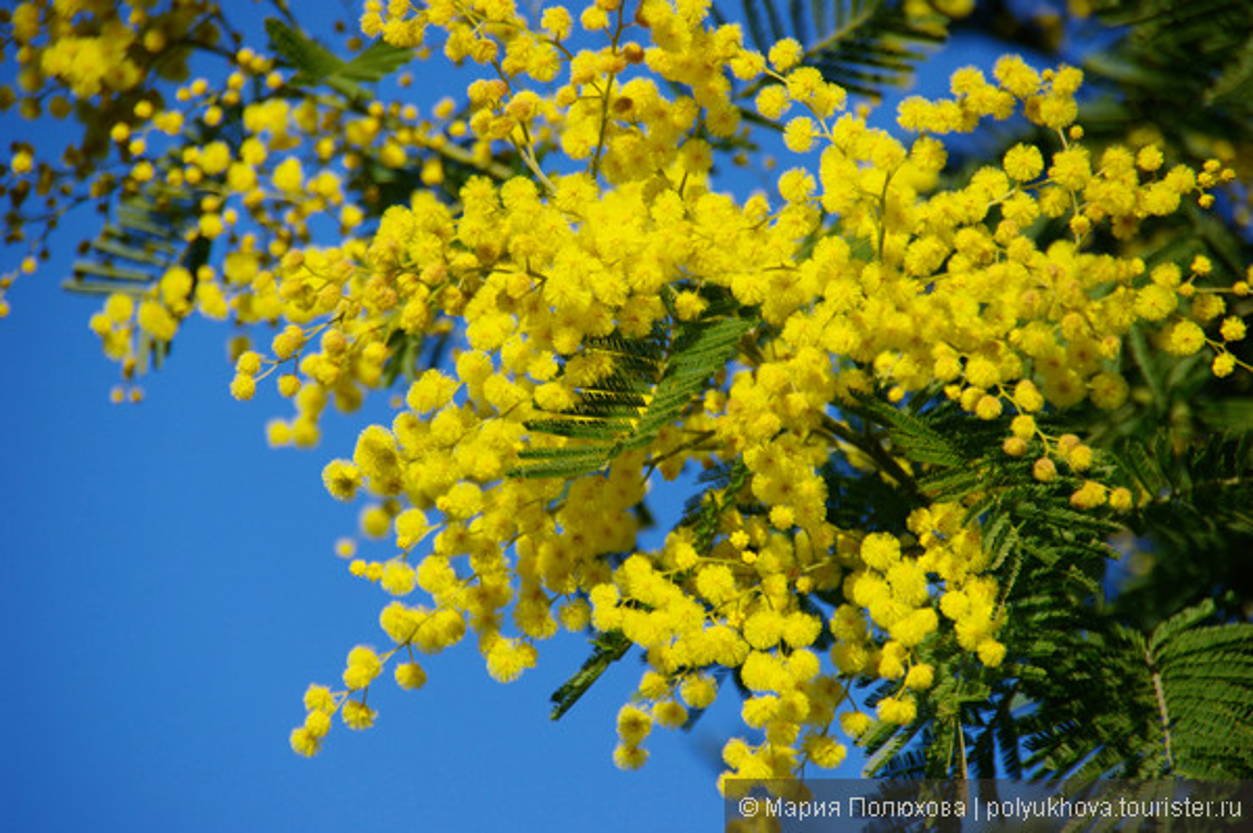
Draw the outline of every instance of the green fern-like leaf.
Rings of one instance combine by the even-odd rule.
[[[86,255],[74,263],[72,276],[62,284],[67,290],[90,294],[107,294],[115,292],[141,295],[170,267],[180,263],[194,269],[207,260],[207,251],[200,251],[183,239],[182,234],[196,216],[190,193],[155,184],[149,191],[123,200],[115,210],[113,221],[105,225],[95,239],[88,243]]]
[[[1244,573],[1243,560],[1253,542],[1253,487],[1253,440],[1248,435],[1216,434],[1181,449],[1174,448],[1171,433],[1165,428],[1146,438],[1130,437],[1117,444],[1112,452],[1116,475],[1142,498],[1139,505],[1126,521],[1133,531],[1155,543],[1155,569],[1123,588],[1129,594],[1128,609],[1164,592],[1175,600],[1168,610],[1182,602],[1196,600],[1179,594],[1204,594],[1216,584],[1231,587],[1248,582],[1215,580]]]
[[[888,428],[893,445],[912,461],[950,467],[961,467],[968,462],[954,443],[951,435],[947,435],[940,426],[940,416],[939,412],[923,416],[890,405],[877,399],[868,397],[858,403],[858,410]]]
[[[344,62],[319,43],[274,17],[266,20],[265,27],[270,40],[271,48],[285,59],[299,73],[293,81],[297,83],[316,83],[342,70]]]
[[[345,64],[338,74],[346,79],[366,83],[378,82],[395,70],[413,60],[413,50],[395,46],[382,41],[376,41]]]
[[[923,18],[906,15],[903,3],[889,0],[790,0],[786,5],[776,0],[741,0],[740,11],[751,41],[760,51],[767,52],[773,43],[785,37],[795,38],[805,47],[803,64],[819,69],[827,80],[837,83],[854,93],[878,99],[886,88],[905,86],[912,78],[918,64],[928,56],[925,46],[944,42],[946,35],[945,18],[939,14]]]
[[[192,276],[189,299],[195,291],[197,269],[209,260],[211,241],[203,236],[187,243],[182,234],[194,221],[198,213],[189,192],[153,183],[149,190],[127,198],[117,206],[112,221],[105,225],[95,239],[86,244],[84,256],[74,262],[71,276],[62,282],[63,288],[74,293],[92,295],[124,294],[139,297],[148,293],[156,282],[173,266],[184,266]],[[144,334],[140,336],[136,357],[136,371],[141,373],[161,366],[171,350],[171,344]]]
[[[577,672],[573,675],[549,697],[554,706],[549,717],[554,720],[560,719],[581,698],[612,664],[620,659],[626,654],[632,643],[620,631],[611,631],[598,636],[593,643],[593,650]]]
[[[924,719],[917,719],[912,724],[904,727],[882,721],[876,721],[859,742],[864,748],[868,756],[867,762],[863,767],[863,775],[869,778],[879,774],[900,755],[908,753],[910,744],[920,732],[925,724]]]
[[[396,47],[381,41],[376,42],[349,61],[341,59],[320,43],[276,18],[268,18],[265,25],[272,49],[297,71],[290,82],[299,86],[327,86],[352,100],[360,100],[368,96],[361,84],[377,82],[413,58],[412,50]]]
[[[531,447],[518,454],[523,463],[510,473],[516,477],[572,477],[604,469],[622,452],[644,448],[654,440],[662,428],[674,422],[705,387],[707,381],[733,357],[738,340],[757,323],[750,317],[712,317],[675,325],[672,338],[660,332],[646,339],[628,339],[618,336],[589,340],[586,350],[610,357],[613,368],[610,373],[579,391],[580,403],[548,419],[531,420],[526,427],[534,433],[566,437],[569,443],[559,447]]]
[[[1030,730],[1028,764],[1043,774],[1086,780],[1108,775],[1138,778],[1171,775],[1201,779],[1250,777],[1253,772],[1253,625],[1246,623],[1204,624],[1216,613],[1213,601],[1184,609],[1146,634],[1117,624],[1072,634],[1058,655],[1038,712],[1023,725]]]

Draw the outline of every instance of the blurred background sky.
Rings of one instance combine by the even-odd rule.
[[[471,640],[425,662],[431,681],[418,693],[401,692],[386,678],[369,695],[380,714],[376,729],[356,734],[337,723],[318,758],[303,760],[290,751],[286,735],[304,716],[300,698],[309,681],[336,683],[348,648],[359,642],[387,645],[376,618],[387,598],[374,586],[352,578],[331,550],[336,537],[355,531],[357,508],[334,503],[320,485],[325,460],[350,453],[357,431],[372,418],[389,419],[383,397],[352,416],[328,410],[322,446],[313,452],[268,449],[262,424],[289,411],[267,385],[250,404],[229,397],[228,328],[193,318],[183,327],[166,367],[145,379],[146,402],[114,407],[107,398],[117,376],[86,324],[98,301],[61,291],[75,244],[99,230],[94,215],[69,217],[56,237],[52,260],[9,292],[12,314],[0,323],[4,406],[0,408],[0,545],[5,560],[0,589],[0,654],[13,674],[0,691],[0,829],[19,831],[175,831],[179,833],[350,829],[615,831],[715,829],[723,811],[713,785],[721,738],[736,730],[738,699],[730,690],[689,734],[657,729],[647,743],[652,758],[640,772],[622,772],[613,767],[614,716],[643,671],[636,653],[619,663],[559,722],[550,722],[548,695],[578,667],[588,651],[584,638],[566,635],[542,645],[539,666],[508,687],[489,680]],[[973,63],[987,67],[996,56],[978,41],[957,37],[924,68],[916,92],[940,94],[953,67]],[[415,66],[414,100],[421,106],[462,89],[437,60]],[[0,147],[18,138],[61,145],[55,124],[28,124],[7,112],[0,115]],[[259,32],[258,3],[226,0],[227,15]],[[15,269],[25,251],[0,248],[0,272]],[[0,84],[13,81],[12,60],[0,65]],[[840,775],[855,777],[860,760],[854,754]],[[884,103],[881,124],[893,114],[898,96]],[[739,179],[725,185],[745,191],[759,182]]]

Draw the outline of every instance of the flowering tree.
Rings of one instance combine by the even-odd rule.
[[[92,203],[107,217],[66,285],[104,298],[89,324],[122,374],[114,399],[140,399],[139,379],[162,363],[183,322],[195,314],[232,325],[236,400],[272,383],[294,410],[265,427],[272,446],[316,447],[327,404],[352,413],[369,395],[392,394],[393,421],[369,426],[323,470],[331,498],[364,502],[360,531],[370,550],[340,542],[350,573],[389,596],[378,621],[392,648],[353,647],[335,685],[310,685],[291,747],[304,756],[320,751],[338,715],[351,730],[373,725],[367,693],[387,670],[403,689],[423,686],[422,657],[471,639],[496,681],[514,681],[561,630],[589,635],[589,659],[552,698],[558,718],[622,656],[642,654],[648,667],[617,716],[619,766],[642,766],[651,730],[689,726],[718,697],[740,698],[743,730],[722,748],[727,776],[761,778],[838,768],[854,742],[871,753],[868,772],[949,776],[1012,774],[1247,777],[1253,772],[1253,597],[1239,562],[1251,549],[1249,427],[1247,171],[1253,152],[1247,3],[1075,2],[1055,16],[1020,20],[1006,4],[954,0],[714,6],[694,0],[601,0],[583,9],[520,9],[510,0],[366,1],[358,23],[318,40],[282,0],[256,43],[209,1],[31,0],[0,16],[0,38],[18,66],[0,106],[82,128],[56,153],[15,140],[3,176],[7,246],[34,273],[65,210]],[[902,101],[892,130],[872,126],[869,103],[962,27],[1034,51],[952,74],[950,96]],[[469,65],[475,79],[424,114],[406,99],[426,60]],[[1102,27],[1114,44],[1079,67],[1032,65]],[[660,519],[649,510],[649,489],[667,479],[691,492],[685,512]],[[773,171],[773,147],[786,154],[768,193],[738,194],[737,170]],[[1147,567],[1119,584],[1106,575],[1121,547]],[[1159,69],[1184,54],[1189,68],[1164,79]]]

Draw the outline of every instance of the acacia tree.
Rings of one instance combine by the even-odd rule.
[[[601,0],[583,9],[520,9],[507,0],[366,1],[360,19],[317,36],[280,0],[257,43],[208,0],[131,3],[31,0],[0,16],[0,37],[17,73],[0,91],[3,108],[80,127],[64,149],[13,141],[4,175],[6,243],[34,273],[65,211],[93,204],[104,219],[65,285],[104,300],[88,323],[122,373],[115,400],[141,399],[140,378],[164,362],[184,320],[197,314],[232,326],[235,399],[273,383],[295,412],[265,426],[273,446],[315,447],[327,404],[352,413],[367,396],[392,396],[393,422],[364,426],[356,447],[323,470],[332,498],[362,503],[363,550],[342,542],[352,575],[391,596],[378,621],[394,648],[353,647],[338,684],[309,686],[293,749],[316,754],[338,715],[351,730],[373,725],[366,694],[388,667],[401,688],[419,689],[427,678],[418,658],[472,638],[492,678],[508,683],[537,662],[540,645],[563,629],[589,636],[589,659],[552,697],[558,718],[618,659],[638,653],[648,667],[617,716],[619,766],[643,765],[651,729],[689,727],[718,696],[742,699],[742,732],[723,746],[727,776],[786,777],[841,765],[850,742],[869,751],[869,774],[1253,777],[1253,632],[1245,557],[1253,550],[1249,449],[1247,172],[1252,158],[1253,8],[1242,2],[1073,2],[1050,17],[1020,18],[1006,2],[840,0],[804,3]],[[950,97],[903,100],[892,131],[868,125],[869,104],[962,29],[1031,52],[953,74]],[[427,61],[469,65],[476,78],[424,114],[406,99]],[[648,509],[649,488],[665,478],[692,493],[682,516],[661,519]],[[768,172],[780,138],[787,154],[767,193],[730,193],[737,168]],[[1127,581],[1110,579],[1111,560],[1130,547],[1141,568]],[[1109,46],[1067,66],[1095,30]],[[643,546],[641,534],[661,522],[660,546]],[[981,132],[985,141],[945,144],[945,136]]]

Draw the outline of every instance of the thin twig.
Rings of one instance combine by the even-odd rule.
[[[860,436],[825,413],[822,418],[823,428],[828,432],[849,443],[873,459],[880,467],[885,472],[916,497],[921,498],[921,493],[915,481],[891,455],[876,441],[870,438]]]
[[[1155,665],[1153,657],[1146,643],[1143,656],[1151,676],[1163,734],[1163,743],[1166,762],[1166,773],[1173,771],[1174,766],[1173,759],[1172,738],[1170,728],[1170,717],[1165,698],[1164,689],[1160,673]]]

